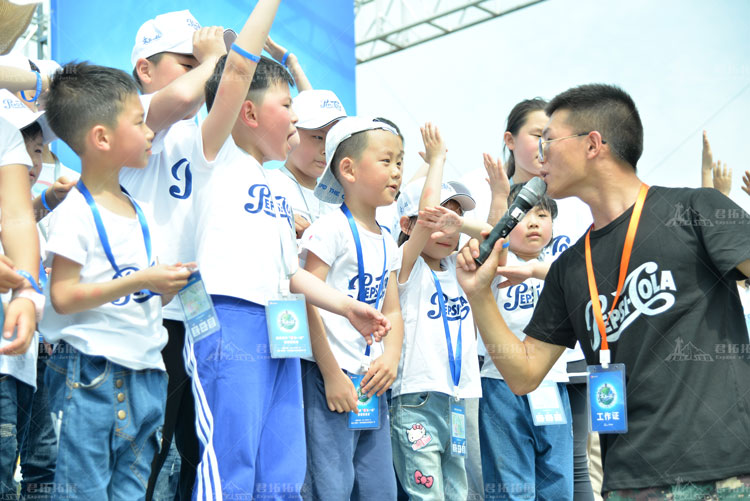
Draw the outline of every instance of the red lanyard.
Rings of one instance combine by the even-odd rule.
[[[637,199],[632,212],[621,257],[619,276],[615,298],[607,317],[607,321],[616,307],[627,273],[634,240],[649,186],[642,182]],[[601,364],[606,367],[609,363],[609,349],[599,295],[595,279],[591,255],[590,238],[591,226],[585,235],[585,254],[588,283],[593,312],[602,340],[600,354]]]

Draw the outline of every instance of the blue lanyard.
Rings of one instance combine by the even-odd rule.
[[[116,273],[115,277],[121,277],[122,273],[115,260],[112,251],[100,213],[92,196],[81,179],[75,186],[83,196],[90,207],[101,243],[108,260]],[[142,232],[147,255],[147,267],[151,266],[151,240],[147,222],[142,210],[136,202],[122,186],[121,191],[129,198],[135,210]],[[153,295],[153,293],[145,290],[141,292],[148,295]]]
[[[24,270],[17,270],[16,272],[21,276],[27,280],[37,293],[43,294],[44,281],[42,287],[41,289],[38,284],[34,279],[32,275]],[[45,281],[46,283],[46,278]]]
[[[358,301],[365,302],[366,296],[363,259],[362,247],[361,242],[356,224],[352,215],[345,203],[342,203],[340,208],[347,218],[356,247],[358,274]],[[387,271],[387,258],[385,240],[385,236],[381,235],[383,242],[383,270],[377,292],[375,307],[376,311],[380,309],[381,294]],[[368,344],[365,351],[365,356],[369,356],[370,352],[370,347]]]
[[[430,270],[432,274],[437,291],[439,305],[441,310],[441,318],[442,316],[447,345],[450,368],[454,387],[458,388],[460,378],[462,363],[462,319],[459,310],[459,328],[457,338],[457,348],[455,357],[453,351],[450,331],[444,297],[440,283],[434,271]]]

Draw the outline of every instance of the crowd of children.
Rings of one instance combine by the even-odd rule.
[[[482,240],[515,201],[527,181],[542,175],[542,139],[548,103],[538,98],[518,102],[509,115],[503,141],[510,154],[506,164],[484,155],[491,203],[485,222],[466,216],[477,204],[464,184],[442,179],[448,147],[437,126],[427,122],[422,129],[424,167],[410,183],[403,182],[404,143],[399,127],[385,118],[348,116],[333,90],[313,89],[295,56],[268,37],[280,0],[259,0],[239,32],[201,25],[188,11],[167,12],[141,25],[131,54],[132,74],[92,64],[0,60],[0,291],[5,292],[0,356],[0,498],[39,499],[307,499],[311,500],[470,499],[595,499],[588,474],[585,363],[580,346],[566,351],[525,395],[503,377],[517,346],[493,332],[477,336],[478,319],[458,279],[460,235]],[[540,298],[551,263],[584,234],[592,215],[575,196],[556,201],[544,194],[506,237],[490,300],[520,343]],[[165,495],[157,481],[173,440],[182,461],[177,486]],[[62,166],[47,145],[56,138],[65,142],[81,159],[81,175]],[[728,174],[709,160],[703,171],[721,190]],[[286,162],[278,171],[263,168],[267,161]],[[17,487],[13,477],[19,460],[22,483]],[[201,123],[195,118],[205,102],[207,113]]]

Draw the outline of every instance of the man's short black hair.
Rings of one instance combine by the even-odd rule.
[[[138,90],[136,84],[128,74],[118,69],[90,64],[86,62],[67,64],[55,74],[51,81],[45,104],[46,116],[49,125],[56,135],[66,143],[79,155],[84,152],[84,137],[93,126],[101,124],[111,128],[116,128],[119,114],[123,111],[124,104],[129,97],[138,97]]]
[[[614,155],[627,163],[635,169],[643,150],[643,126],[635,103],[627,93],[618,87],[604,84],[589,84],[572,88],[558,95],[547,105],[545,111],[549,117],[557,110],[566,110],[570,112],[566,122],[576,129],[576,133],[599,131]]]
[[[250,87],[247,98],[258,106],[262,101],[265,93],[272,85],[285,83],[292,87],[296,86],[294,80],[285,67],[269,58],[261,55],[261,59],[257,64]],[[212,75],[207,81],[204,88],[207,108],[209,112],[213,104],[224,69],[227,56],[223,55],[218,60]]]

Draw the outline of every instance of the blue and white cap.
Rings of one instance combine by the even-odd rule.
[[[397,202],[398,216],[400,218],[404,216],[408,217],[417,216],[419,211],[419,203],[426,178],[420,178],[402,189]],[[451,200],[455,200],[460,206],[464,212],[472,210],[477,206],[468,189],[463,184],[456,181],[449,181],[443,183],[441,187],[440,202],[440,206]]]
[[[295,124],[297,128],[308,129],[312,130],[317,129],[321,129],[336,121],[346,117],[346,112],[343,105],[336,95],[336,94],[329,90],[306,90],[299,93],[293,100],[293,109],[298,118],[298,122]]]
[[[161,14],[145,22],[139,29],[135,38],[135,42],[131,55],[131,64],[134,68],[139,58],[146,58],[162,52],[168,52],[192,55],[193,51],[192,39],[194,32],[202,28],[188,9]]]
[[[0,89],[0,116],[21,130],[35,122],[39,124],[42,130],[43,140],[44,144],[48,144],[57,138],[57,137],[47,123],[44,110],[35,112],[30,109],[12,93],[5,89]]]
[[[371,130],[383,129],[397,135],[397,131],[387,124],[369,117],[346,117],[337,122],[329,131],[326,138],[326,168],[314,191],[315,196],[322,201],[333,204],[341,204],[344,200],[344,193],[343,188],[331,171],[331,162],[338,147],[341,143],[355,134]]]

